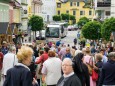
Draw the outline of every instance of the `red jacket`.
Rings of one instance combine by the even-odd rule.
[[[39,59],[36,60],[38,61],[34,62],[37,64],[42,63],[48,59],[48,53],[46,53],[42,54],[39,58]]]
[[[1,51],[0,53],[0,71],[2,69],[3,57],[3,53]]]

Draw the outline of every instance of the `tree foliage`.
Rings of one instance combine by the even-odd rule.
[[[75,16],[71,15],[69,15],[70,19],[69,17],[70,20],[75,20]]]
[[[115,18],[111,17],[113,18],[107,19],[105,20],[102,26],[101,33],[102,33],[102,37],[108,41],[110,40],[111,33],[114,32],[115,32]]]
[[[91,22],[93,21],[91,21],[87,23],[83,26],[82,31],[83,36],[87,39],[90,39],[95,40],[101,38],[101,24],[99,22],[95,21]]]
[[[59,15],[54,15],[53,18],[54,21],[61,21],[61,16]]]
[[[61,14],[62,20],[69,20],[69,14]]]
[[[31,25],[31,30],[34,31],[38,31],[42,30],[44,25],[43,22],[43,18],[39,16],[35,15],[32,15],[30,19],[29,18],[29,23],[28,23],[30,27]]]
[[[80,27],[81,27],[86,24],[86,23],[90,21],[87,17],[83,17],[79,19],[78,24]]]

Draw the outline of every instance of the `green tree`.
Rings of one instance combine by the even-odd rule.
[[[61,14],[62,20],[69,20],[69,14]]]
[[[87,22],[91,21],[86,17],[81,17],[83,18],[80,18],[78,22],[78,26],[83,27],[83,24],[84,26]]]
[[[72,22],[72,24],[75,24],[76,22],[75,16],[73,15],[69,15],[69,20],[73,21]]]
[[[43,23],[43,18],[39,16],[35,15],[32,15],[30,19],[29,18],[29,23],[28,23],[30,27],[31,25],[31,30],[34,31],[35,31],[35,38],[36,36],[36,31],[40,31],[39,32],[43,29],[44,24]]]
[[[53,18],[54,21],[61,21],[61,16],[59,15],[54,15]]]
[[[95,21],[91,22],[93,21],[91,21],[87,23],[82,27],[82,32],[83,36],[87,39],[90,39],[95,40],[101,38],[101,24],[99,22]]]
[[[107,19],[106,19],[102,25],[101,31],[102,35],[103,38],[108,41],[110,40],[111,33],[114,32],[115,32],[115,18],[111,17],[113,18]]]

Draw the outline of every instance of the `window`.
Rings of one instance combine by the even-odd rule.
[[[61,8],[61,3],[57,3],[57,8]]]
[[[58,9],[58,15],[60,15],[60,11]]]
[[[74,15],[76,15],[76,11],[74,9],[73,14]]]
[[[92,15],[92,11],[89,11],[89,15]]]
[[[108,16],[110,16],[110,11],[106,11],[105,15]]]
[[[77,2],[77,6],[79,6],[79,2]]]
[[[74,5],[72,4],[74,3],[70,2],[70,6]]]
[[[80,15],[85,15],[85,11],[80,11]]]
[[[69,11],[68,10],[65,12],[69,14]]]

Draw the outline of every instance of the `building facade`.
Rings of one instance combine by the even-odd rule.
[[[56,13],[56,0],[42,0],[43,3],[42,8],[42,15],[43,19],[45,22],[49,22],[53,21],[53,18],[52,18]]]
[[[104,19],[112,17],[111,16],[111,0],[95,0],[95,5],[96,17],[102,20],[103,22],[104,20]],[[113,0],[113,1],[114,1],[115,0]]]
[[[77,23],[81,17],[86,17],[90,19],[92,19],[93,18],[95,14],[94,13],[94,9],[90,7],[86,7],[85,4],[84,0],[69,0],[65,2],[63,2],[59,0],[57,0],[56,3],[57,8],[56,11],[57,9],[57,14],[60,15],[63,13],[67,13],[75,16],[76,20]]]
[[[115,0],[111,0],[111,17],[115,17]]]

